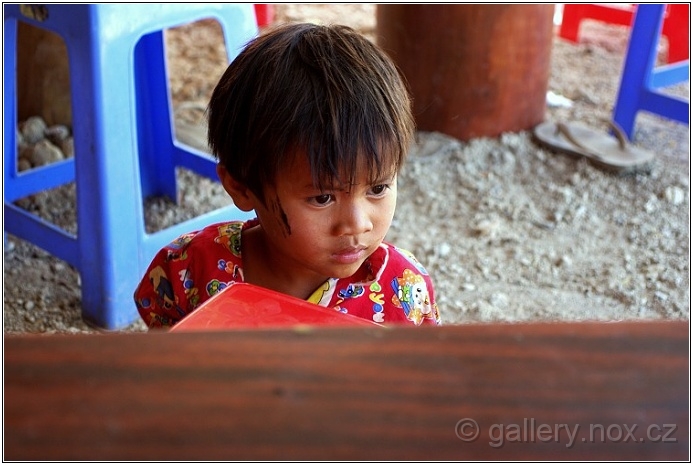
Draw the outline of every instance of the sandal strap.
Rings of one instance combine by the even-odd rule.
[[[556,133],[561,135],[574,145],[578,147],[589,154],[596,159],[603,160],[603,158],[597,154],[593,153],[589,148],[585,146],[578,140],[574,137],[567,125],[563,123],[559,122],[556,125]]]
[[[573,136],[568,126],[560,122],[556,124],[556,133],[560,134],[573,144],[578,147],[587,152],[592,156],[598,159],[604,159],[598,155],[594,153]],[[609,126],[615,135],[618,141],[620,150],[625,152],[629,143],[629,141],[622,128],[615,121],[603,119]]]
[[[622,128],[615,121],[611,120],[606,120],[610,128],[614,132],[619,142],[619,148],[623,151],[625,151],[629,143],[629,141]]]

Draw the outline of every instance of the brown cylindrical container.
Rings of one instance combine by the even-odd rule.
[[[419,130],[441,132],[463,140],[479,137],[494,137],[504,132],[514,132],[528,129],[544,120],[553,33],[553,5],[488,4],[482,5],[460,4],[380,4],[377,8],[377,42],[396,62],[408,82],[412,93],[414,114]]]

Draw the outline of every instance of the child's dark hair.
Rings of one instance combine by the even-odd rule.
[[[276,176],[298,151],[306,151],[315,185],[321,187],[340,181],[353,183],[358,163],[367,162],[371,182],[396,173],[403,163],[414,133],[414,124],[409,93],[395,65],[381,49],[349,27],[339,25],[289,24],[279,26],[252,40],[229,66],[214,90],[208,108],[208,142],[214,154],[234,179],[248,187],[256,196],[264,201],[263,186],[273,184]]]

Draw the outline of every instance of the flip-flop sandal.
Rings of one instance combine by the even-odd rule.
[[[646,172],[650,170],[654,157],[653,153],[630,144],[622,129],[614,122],[609,121],[610,126],[614,133],[615,137],[607,133],[603,133],[580,123],[564,123],[544,122],[534,128],[534,135],[538,142],[550,149],[576,156],[585,157],[591,162],[605,169],[619,173]]]

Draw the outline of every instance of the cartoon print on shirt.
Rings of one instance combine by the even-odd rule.
[[[349,283],[346,288],[344,288],[338,291],[337,295],[339,299],[335,303],[333,307],[336,310],[342,313],[349,313],[348,309],[345,307],[340,306],[346,300],[361,297],[364,293],[364,289],[362,285],[358,284]]]
[[[174,325],[175,321],[169,317],[165,315],[160,315],[150,311],[151,322],[149,326],[152,327],[160,326],[163,327],[169,327]]]
[[[384,295],[381,291],[382,289],[380,285],[377,281],[373,281],[369,288],[370,291],[369,298],[373,304],[373,311],[374,313],[372,317],[373,321],[377,323],[384,323]]]
[[[243,276],[243,272],[240,266],[231,261],[228,261],[223,259],[219,259],[217,263],[219,269],[231,275],[234,280],[243,282],[244,280]]]
[[[149,274],[149,278],[157,295],[157,303],[159,307],[167,308],[175,308],[179,315],[183,316],[185,313],[178,305],[178,298],[174,295],[173,287],[164,270],[161,266],[156,266]]]
[[[185,294],[188,301],[188,310],[192,310],[198,306],[200,299],[198,292],[198,288],[194,286],[194,283],[190,276],[189,270],[185,269],[180,271],[179,272],[179,278],[183,285]]]
[[[343,299],[354,298],[361,296],[364,292],[363,286],[356,284],[352,284],[350,283],[345,290],[344,288],[338,292],[338,296]]]
[[[241,239],[242,223],[236,222],[232,222],[230,223],[224,223],[218,227],[218,231],[219,235],[215,238],[215,242],[223,246],[237,257],[241,257]]]
[[[196,233],[188,233],[180,236],[168,244],[166,248],[167,252],[166,261],[174,261],[183,260],[187,259],[187,246],[192,240]]]
[[[390,285],[395,293],[392,298],[393,304],[403,309],[408,319],[418,325],[422,322],[424,318],[433,318],[428,290],[424,278],[408,269],[405,269],[401,278],[394,277]]]
[[[227,287],[229,285],[233,283],[233,281],[228,282],[228,283],[220,281],[216,279],[213,279],[207,283],[206,288],[207,293],[210,297],[216,294]]]
[[[308,302],[313,303],[319,305],[327,306],[334,292],[336,285],[337,279],[331,277],[315,290],[307,300]]]

